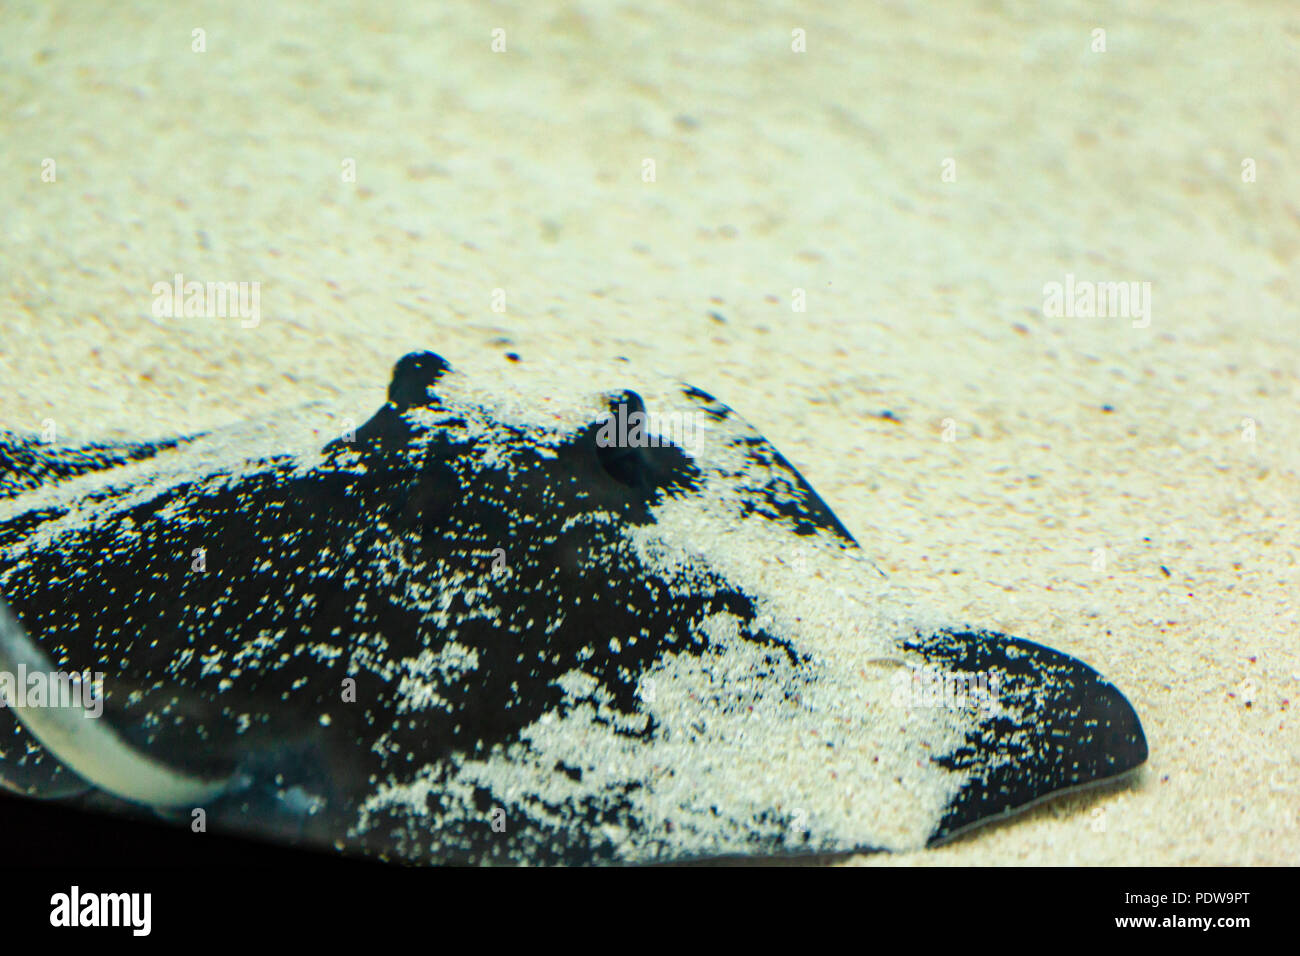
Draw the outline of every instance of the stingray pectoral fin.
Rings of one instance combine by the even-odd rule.
[[[9,701],[9,711],[45,750],[79,778],[116,796],[147,805],[167,807],[198,804],[215,798],[228,789],[228,780],[204,780],[168,767],[127,744],[102,716],[95,716],[77,701],[68,706],[23,706],[21,701]],[[0,670],[12,674],[31,673],[57,674],[57,669],[45,653],[33,642],[4,601],[0,599]]]
[[[967,696],[971,723],[964,744],[937,762],[964,775],[966,780],[951,800],[929,843],[940,843],[976,824],[988,822],[1026,808],[1056,794],[1105,781],[1130,771],[1147,760],[1147,743],[1137,715],[1120,691],[1081,661],[1041,645],[988,631],[945,630],[907,644],[937,670],[961,685]]]

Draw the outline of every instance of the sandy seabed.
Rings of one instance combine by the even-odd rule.
[[[1277,864],[1300,860],[1300,314],[1298,302],[1300,10],[1290,3],[1188,2],[1140,10],[1070,1],[970,5],[883,3],[412,4],[7,2],[0,14],[0,428],[38,432],[51,420],[63,441],[150,437],[215,426],[332,394],[370,390],[377,406],[394,359],[415,348],[456,356],[515,351],[525,363],[624,357],[701,386],[742,412],[800,469],[884,571],[949,616],[1039,641],[1088,661],[1123,689],[1143,719],[1152,756],[1133,780],[1052,803],[933,851],[858,858],[865,863]],[[191,280],[259,283],[259,321],[156,316],[154,285]],[[1056,315],[1045,286],[1132,282],[1150,293],[1149,314]]]

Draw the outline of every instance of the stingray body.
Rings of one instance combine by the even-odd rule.
[[[433,353],[413,353],[397,363],[385,404],[359,427],[318,406],[280,414],[264,423],[160,442],[61,448],[0,434],[0,673],[10,673],[10,707],[0,711],[0,784],[25,795],[124,813],[158,813],[221,830],[406,862],[654,862],[725,856],[923,848],[1056,793],[1116,776],[1143,762],[1147,749],[1137,717],[1121,693],[1081,662],[1030,642],[933,620],[884,579],[825,504],[771,445],[709,394],[668,381],[602,391],[580,374],[453,368]],[[102,675],[98,698],[19,699],[21,675]]]

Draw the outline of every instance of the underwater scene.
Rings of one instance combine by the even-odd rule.
[[[479,865],[733,864],[1292,866],[1300,855],[1300,416],[1300,200],[1295,112],[1300,15],[1291,4],[879,3],[234,3],[5,3],[0,29],[0,823],[36,846],[68,823],[98,834],[143,824],[191,848],[271,849],[386,868]],[[119,862],[150,859],[122,836]]]

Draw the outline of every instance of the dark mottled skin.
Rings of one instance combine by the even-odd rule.
[[[61,668],[107,672],[106,717],[128,742],[189,775],[236,780],[231,793],[207,809],[214,827],[412,861],[582,862],[619,859],[600,824],[639,825],[617,792],[585,805],[554,808],[563,826],[533,821],[503,840],[486,822],[504,796],[479,788],[468,810],[431,788],[430,809],[440,822],[436,838],[413,837],[409,818],[379,819],[363,832],[348,836],[362,802],[385,780],[401,780],[421,765],[454,775],[457,758],[481,756],[516,739],[521,728],[564,706],[555,679],[577,667],[598,679],[621,713],[636,715],[639,676],[666,650],[706,654],[709,641],[695,624],[724,609],[742,620],[754,619],[752,599],[716,575],[705,575],[684,600],[642,567],[618,529],[654,521],[650,507],[665,496],[691,496],[699,472],[678,447],[598,448],[594,423],[545,458],[519,433],[517,443],[493,436],[514,468],[484,467],[474,443],[453,439],[454,409],[432,429],[410,411],[440,413],[436,383],[448,366],[425,352],[398,363],[386,404],[347,441],[335,438],[311,470],[295,470],[294,460],[269,458],[234,475],[200,473],[128,508],[109,493],[93,522],[65,533],[53,548],[11,548],[60,511],[35,509],[0,524],[0,591],[24,626]],[[975,774],[934,833],[934,840],[1060,789],[1116,774],[1145,759],[1145,742],[1127,701],[1082,664],[1043,647],[984,632],[941,632],[907,645],[952,670],[1002,668],[1009,694],[1030,693],[1043,722],[1069,730],[1068,746],[982,771],[986,756],[1015,745],[1015,729],[983,724],[964,749],[942,758]],[[165,453],[179,442],[59,449],[0,435],[0,498],[22,496],[45,484]],[[775,448],[755,436],[747,452],[772,478],[750,491],[746,507],[772,520],[792,519],[795,533],[827,532],[852,543],[849,533]],[[39,796],[68,796],[80,789],[7,713],[0,711],[11,784]],[[403,711],[397,664],[453,642],[478,657],[467,679],[445,665],[421,675],[444,703]],[[756,627],[747,636],[775,661],[799,663],[799,650]],[[719,421],[731,411],[693,388],[685,393]],[[90,792],[74,799],[126,809],[116,798]],[[800,846],[756,840],[752,852],[785,852]],[[489,598],[446,585],[449,575],[487,590]],[[505,547],[510,575],[493,573],[494,549]],[[572,519],[595,511],[617,516],[616,523]],[[347,678],[355,681],[355,704],[339,701]],[[206,571],[191,568],[195,548],[205,548]],[[653,720],[639,730],[610,729],[631,736],[655,733]],[[562,607],[563,626],[546,628]],[[441,624],[429,609],[441,601]]]

